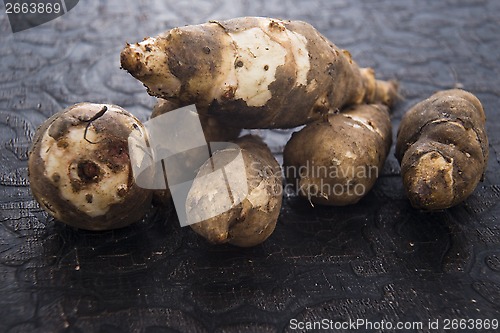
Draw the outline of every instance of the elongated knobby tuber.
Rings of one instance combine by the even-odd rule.
[[[488,141],[485,129],[485,114],[479,100],[471,93],[457,89],[453,89],[436,93],[429,98],[417,104],[406,113],[401,122],[398,132],[396,151],[396,156],[400,162],[404,185],[408,196],[414,207],[429,210],[446,209],[463,201],[472,193],[483,176],[487,165],[488,155]]]
[[[358,105],[338,114],[328,116],[328,118],[317,121],[306,126],[298,132],[294,133],[284,149],[284,170],[286,179],[296,190],[299,195],[306,198],[312,203],[328,205],[345,205],[357,203],[373,186],[383,166],[392,142],[391,123],[387,107],[380,105]]]
[[[79,103],[55,114],[43,123],[38,129],[31,148],[28,161],[30,186],[34,197],[46,211],[60,221],[78,228],[92,230],[105,230],[123,227],[141,219],[151,204],[151,192],[135,185],[131,170],[127,138],[132,131],[137,131],[140,135],[144,135],[144,129],[139,120],[118,106],[106,104]]]
[[[228,243],[242,247],[248,247],[258,245],[268,238],[275,228],[282,203],[282,182],[280,166],[266,145],[258,138],[251,136],[246,136],[235,141],[239,148],[228,148],[217,151],[200,169],[189,192],[186,203],[187,217],[192,222],[202,221],[191,225],[192,229],[210,242],[215,244]],[[213,173],[217,170],[225,172],[224,181],[213,182],[207,183],[204,177]],[[227,210],[219,214],[214,214],[213,210],[219,210],[222,206],[227,206]],[[241,169],[238,163],[231,163],[238,159],[240,153],[242,157]]]
[[[126,45],[121,54],[121,65],[133,76],[144,83],[151,95],[177,101],[181,106],[195,103],[199,110],[217,117],[224,124],[240,128],[292,128],[319,119],[322,115],[351,104],[374,103],[392,104],[397,94],[396,83],[376,80],[372,69],[358,67],[347,51],[339,49],[309,24],[301,21],[286,21],[268,18],[244,17],[229,20],[175,28],[154,38],[148,38],[139,43]]]

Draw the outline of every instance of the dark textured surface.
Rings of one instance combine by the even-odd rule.
[[[500,117],[497,108],[500,91],[500,2],[471,0],[423,1],[190,1],[114,1],[81,1],[71,12],[56,20],[27,31],[12,34],[3,7],[0,22],[0,332],[260,332],[290,331],[288,320],[350,320],[424,321],[441,318],[500,318],[500,230],[498,226],[500,186]],[[397,107],[393,116],[394,134],[404,111],[436,90],[460,86],[476,94],[484,104],[488,119],[491,156],[485,180],[466,203],[444,212],[425,214],[411,208],[403,193],[398,164],[392,154],[374,190],[356,206],[341,208],[313,208],[293,197],[287,198],[275,233],[263,245],[250,249],[210,246],[163,211],[154,211],[143,221],[123,230],[99,233],[74,230],[47,218],[30,195],[27,179],[27,151],[36,126],[53,113],[73,103],[84,101],[116,103],[145,121],[154,101],[140,84],[119,67],[119,52],[126,41],[133,42],[175,26],[246,15],[271,16],[309,21],[339,46],[349,49],[360,65],[374,67],[380,77],[399,79],[405,99]],[[278,154],[290,131],[261,132]]]

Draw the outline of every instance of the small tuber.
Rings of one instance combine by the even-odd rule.
[[[200,169],[188,194],[186,205],[187,217],[193,221],[202,221],[190,225],[192,229],[212,243],[217,244],[227,243],[242,247],[250,247],[260,244],[270,236],[275,229],[282,202],[282,180],[280,166],[266,145],[259,138],[252,136],[245,136],[235,141],[239,148],[228,148],[216,151],[212,156]],[[223,168],[226,173],[225,177],[226,181],[211,183],[209,188],[203,177],[214,172],[214,169]],[[215,216],[210,212],[225,205],[227,189],[230,184],[231,191],[230,195],[232,200],[240,202],[231,206],[224,212]],[[243,170],[230,166],[239,152],[242,156],[244,164]],[[214,216],[206,219],[200,218],[200,216]],[[243,187],[249,191],[241,190]]]
[[[311,203],[337,206],[354,204],[364,197],[373,186],[384,164],[392,142],[391,123],[387,107],[382,105],[357,105],[338,114],[331,115],[326,118],[307,125],[298,132],[294,133],[286,145],[283,153],[285,177],[299,195],[308,199]]]
[[[488,157],[488,141],[485,129],[485,114],[479,100],[472,94],[463,90],[454,89],[439,92],[412,107],[403,117],[398,132],[396,150],[396,156],[400,163],[404,186],[411,203],[414,207],[426,210],[436,210],[449,208],[465,200],[474,190],[484,175],[486,169]]]
[[[30,185],[33,196],[47,212],[58,220],[74,227],[91,230],[105,230],[123,227],[141,219],[151,204],[152,193],[135,185],[131,170],[127,138],[132,131],[137,131],[140,135],[144,135],[144,128],[138,119],[118,106],[105,104],[79,103],[57,113],[48,119],[38,128],[29,155],[28,165]]]

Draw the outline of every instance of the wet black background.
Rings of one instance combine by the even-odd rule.
[[[498,226],[500,186],[500,118],[497,108],[500,91],[499,51],[500,47],[500,2],[464,0],[426,1],[156,1],[82,1],[66,15],[36,28],[12,34],[3,5],[0,26],[0,332],[236,332],[266,332],[289,331],[289,319],[314,320],[326,318],[341,322],[360,318],[376,321],[424,321],[448,318],[499,318],[500,309],[500,230]],[[356,206],[341,208],[312,207],[292,196],[286,198],[276,231],[266,243],[251,249],[210,246],[187,228],[181,228],[169,213],[154,209],[145,220],[122,230],[98,233],[76,230],[55,222],[42,211],[30,195],[27,177],[27,151],[36,127],[51,114],[74,103],[85,101],[119,104],[145,121],[154,102],[139,82],[119,68],[119,53],[125,42],[135,42],[175,26],[246,15],[255,15],[307,20],[340,47],[349,49],[360,66],[372,66],[381,78],[400,80],[404,100],[396,106],[393,117],[394,134],[405,109],[439,89],[462,87],[478,95],[487,113],[491,155],[485,181],[465,203],[443,212],[425,214],[411,208],[402,191],[399,166],[392,153],[374,190]],[[256,131],[265,137],[278,157],[290,131]]]

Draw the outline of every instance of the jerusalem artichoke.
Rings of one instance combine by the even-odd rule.
[[[471,93],[457,89],[453,89],[436,93],[427,99],[417,104],[404,115],[398,131],[396,150],[396,155],[401,165],[401,172],[405,189],[412,205],[417,208],[428,210],[435,210],[449,208],[465,200],[474,190],[485,173],[488,157],[488,141],[485,129],[485,114],[479,100]]]
[[[364,197],[373,186],[383,166],[392,142],[391,123],[387,107],[380,105],[357,105],[338,114],[331,115],[326,119],[319,120],[306,126],[298,132],[294,133],[286,145],[284,151],[284,170],[286,178],[299,195],[306,198],[312,203],[336,206],[354,204]]]
[[[248,247],[260,244],[270,236],[275,228],[282,202],[282,182],[280,166],[268,148],[261,140],[251,136],[245,136],[235,141],[239,148],[229,148],[217,151],[200,169],[194,181],[187,197],[186,206],[188,220],[195,223],[191,224],[192,229],[212,243],[218,244],[227,243],[242,247]],[[223,169],[226,173],[224,181],[207,184],[204,177],[213,173],[215,169]],[[231,200],[235,203],[224,212],[216,215],[211,212],[220,209],[227,200],[228,186]],[[243,159],[243,170],[233,167],[238,164],[230,164],[240,152]]]
[[[105,230],[123,227],[139,220],[145,214],[151,203],[151,191],[138,187],[135,183],[131,171],[127,140],[130,133],[134,130],[139,137],[145,135],[144,128],[138,119],[118,106],[106,104],[79,103],[57,113],[48,119],[38,128],[30,151],[28,165],[30,185],[34,197],[46,211],[60,221],[78,228],[92,230]]]
[[[121,66],[133,76],[144,83],[151,95],[175,101],[181,105],[196,104],[198,110],[214,116],[226,125],[241,128],[291,128],[320,119],[322,115],[352,104],[375,103],[392,104],[397,94],[396,83],[376,80],[372,68],[360,69],[347,51],[339,49],[309,24],[301,21],[287,21],[268,18],[244,17],[223,21],[212,21],[208,23],[177,28],[135,44],[128,44],[121,53]]]

